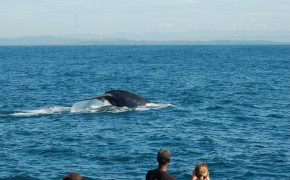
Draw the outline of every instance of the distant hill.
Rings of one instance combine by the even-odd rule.
[[[241,41],[237,40],[224,40],[202,41],[193,41],[187,40],[189,41],[177,40],[162,40],[158,41],[148,40],[149,41],[143,40],[135,40],[116,38],[88,38],[82,38],[80,37],[76,38],[66,37],[46,36],[34,37],[24,37],[11,39],[5,38],[0,38],[0,46],[28,46],[51,45],[277,45],[290,44],[290,42],[278,42],[272,41],[254,40],[256,41],[248,40]]]

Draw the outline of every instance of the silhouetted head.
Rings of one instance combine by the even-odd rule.
[[[77,172],[73,172],[63,178],[63,180],[86,180],[86,178],[85,177],[81,177],[80,174],[76,173]]]
[[[163,165],[170,162],[171,154],[169,150],[165,149],[161,149],[158,153],[157,156],[157,160],[159,164],[159,166]]]

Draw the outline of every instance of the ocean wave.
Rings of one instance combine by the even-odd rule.
[[[100,113],[105,112],[118,113],[130,111],[136,110],[134,111],[145,111],[153,109],[158,109],[165,108],[169,106],[173,106],[170,104],[152,103],[148,103],[144,106],[139,106],[135,108],[121,107],[112,106],[109,102],[105,100],[102,101],[98,100],[92,100],[88,101],[81,101],[74,104],[73,105],[70,110],[71,113]]]
[[[105,112],[116,113],[120,113],[130,111],[145,111],[153,109],[158,109],[165,108],[173,105],[169,104],[151,103],[149,103],[144,106],[139,106],[135,108],[121,107],[112,106],[108,101],[90,100],[92,101],[82,101],[74,103],[71,107],[56,106],[50,107],[44,107],[39,109],[33,110],[25,110],[10,112],[11,113],[6,112],[4,113],[5,115],[18,116],[27,117],[31,116],[48,115],[66,113],[101,113]]]
[[[55,106],[53,107],[48,107],[35,110],[25,110],[18,112],[13,113],[10,115],[15,116],[31,116],[44,115],[57,114],[67,111],[71,110],[70,109],[70,107],[63,107],[59,106]]]

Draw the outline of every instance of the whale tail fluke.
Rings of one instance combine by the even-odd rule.
[[[92,100],[96,99],[104,101],[105,100],[109,101],[113,106],[122,107],[124,107],[125,106],[130,108],[145,105],[150,102],[152,102],[139,96],[133,93],[127,91],[121,90],[111,90],[102,95],[81,100],[81,101]]]
[[[87,98],[79,101],[95,100],[94,99],[102,100],[106,99],[110,97],[110,94],[105,94],[97,96],[89,98]]]

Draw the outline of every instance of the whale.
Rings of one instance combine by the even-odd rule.
[[[111,105],[119,107],[123,107],[134,108],[140,106],[144,106],[148,103],[150,103],[152,102],[148,100],[133,93],[123,90],[112,90],[104,93],[104,94],[89,98],[81,100],[82,101],[92,100],[97,99],[102,101],[107,100]]]

